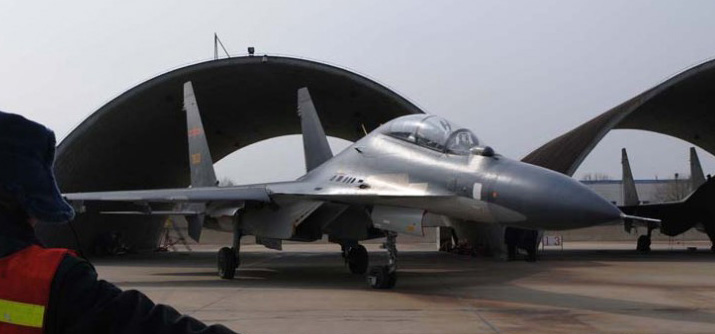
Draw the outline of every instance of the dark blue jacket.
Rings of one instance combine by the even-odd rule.
[[[45,317],[45,332],[49,334],[64,333],[235,333],[221,325],[208,326],[193,318],[181,315],[172,307],[154,304],[146,295],[134,290],[122,291],[112,284],[99,279],[92,265],[83,259],[68,255],[61,263],[52,282],[50,298]],[[33,244],[40,244],[36,237],[32,228],[22,220],[26,218],[0,211],[0,258],[8,256]]]

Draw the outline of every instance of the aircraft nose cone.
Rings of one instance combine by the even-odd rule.
[[[519,212],[527,218],[518,225],[529,228],[552,229],[556,230],[586,227],[614,221],[620,219],[621,211],[614,205],[581,183],[567,176],[539,167],[524,163],[516,162],[499,174],[495,187],[496,197],[493,202]]]

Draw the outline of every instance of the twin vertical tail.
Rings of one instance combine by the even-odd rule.
[[[640,204],[640,201],[637,192],[634,179],[629,162],[626,150],[625,148],[622,148],[622,168],[623,174],[622,178],[623,194],[623,206],[635,206]]]
[[[633,177],[625,148],[622,151],[623,179],[623,186],[624,206],[633,206],[639,204],[639,199],[637,194]],[[697,191],[706,181],[702,167],[697,154],[695,148],[691,146],[690,151],[690,176],[691,188],[693,192]]]
[[[186,114],[189,155],[190,177],[192,188],[201,187],[214,187],[218,185],[213,165],[212,157],[210,153],[192,84],[191,81],[184,83],[183,91],[184,95],[183,108]],[[188,223],[188,233],[191,238],[198,242],[200,238],[205,216],[204,214],[186,215],[185,217]],[[198,212],[204,212],[206,208],[205,203],[190,203],[188,209],[194,210]]]
[[[212,187],[217,185],[217,181],[214,170],[212,158],[209,149],[197,103],[192,84],[190,81],[184,84],[184,110],[186,113],[188,136],[189,159],[191,176],[191,187]]]
[[[298,90],[298,106],[297,111],[301,121],[304,151],[306,167],[307,172],[309,172],[333,157],[327,138],[310,95],[308,88],[304,87]]]
[[[691,181],[691,189],[694,191],[700,187],[706,181],[704,173],[700,162],[698,156],[694,147],[690,147],[690,168],[691,176],[690,174]]]
[[[690,169],[691,174],[690,178],[692,193],[684,201],[703,207],[710,207],[715,196],[715,181],[706,178],[694,147],[690,147]]]

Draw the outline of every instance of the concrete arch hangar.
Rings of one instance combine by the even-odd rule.
[[[327,135],[353,141],[363,136],[363,125],[369,131],[389,120],[402,115],[422,112],[418,107],[389,89],[356,73],[322,63],[293,58],[268,56],[251,56],[208,61],[180,68],[151,79],[127,91],[100,108],[84,121],[59,144],[55,166],[58,182],[63,192],[72,192],[187,187],[189,180],[185,115],[182,110],[183,82],[193,81],[197,99],[200,104],[205,131],[214,162],[243,147],[273,137],[300,133],[300,120],[296,113],[297,91],[301,86],[309,88]],[[133,249],[155,248],[162,228],[162,218],[120,217],[87,213],[79,216],[74,223],[82,248],[93,250],[94,245],[100,238],[112,238],[111,231],[121,231],[121,238]],[[76,246],[70,229],[63,227],[41,226],[37,231],[48,245]]]
[[[684,140],[702,148],[710,153],[715,155],[715,90],[715,60],[711,60],[686,70],[564,134],[548,142],[524,157],[522,161],[548,168],[571,176],[592,150],[611,129],[624,129],[645,130],[672,136]]]

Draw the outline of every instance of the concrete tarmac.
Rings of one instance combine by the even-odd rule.
[[[283,252],[268,250],[256,245],[244,246],[241,266],[234,280],[221,280],[216,276],[215,253],[219,246],[200,246],[192,252],[174,252],[125,256],[93,261],[100,276],[126,289],[138,289],[158,302],[172,305],[180,311],[209,323],[220,323],[243,333],[499,333],[715,333],[715,254],[710,253],[708,243],[697,244],[698,250],[689,253],[682,245],[655,244],[651,254],[637,254],[630,243],[574,243],[564,250],[553,248],[542,253],[538,263],[512,262],[436,252],[433,244],[401,245],[400,245],[398,282],[395,290],[374,290],[368,287],[363,276],[351,275],[343,264],[338,246],[322,244],[288,244]],[[368,245],[372,265],[384,262],[384,252],[375,245]]]

